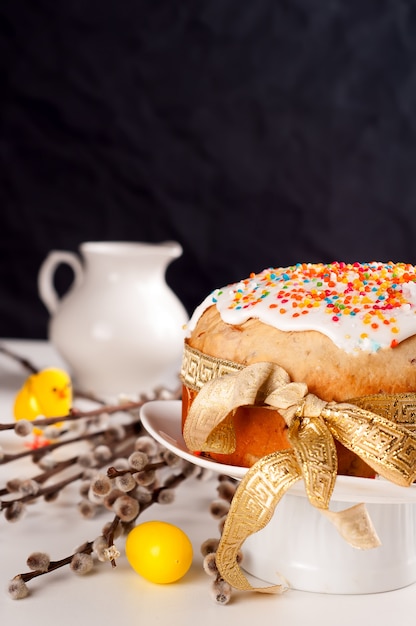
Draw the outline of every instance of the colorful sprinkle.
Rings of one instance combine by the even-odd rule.
[[[416,334],[416,267],[406,263],[356,263],[350,264],[335,262],[330,264],[311,264],[301,263],[285,268],[269,268],[257,274],[252,273],[249,278],[214,292],[200,307],[205,308],[214,303],[227,323],[235,324],[242,323],[250,317],[257,317],[266,323],[285,330],[297,330],[316,329],[330,337],[337,345],[349,352],[356,350],[374,350],[393,347],[409,336]]]

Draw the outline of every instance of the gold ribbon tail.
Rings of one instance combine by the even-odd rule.
[[[381,542],[372,523],[370,516],[364,503],[359,503],[347,509],[338,512],[334,512],[327,509],[320,512],[332,523],[339,533],[352,547],[363,550],[372,549],[380,546]]]
[[[365,504],[361,503],[339,512],[333,512],[328,509],[337,476],[337,457],[335,444],[330,431],[322,418],[318,417],[308,418],[295,417],[289,428],[288,437],[295,451],[302,473],[308,498],[311,504],[317,508],[333,525],[339,533],[352,547],[360,549],[369,549],[378,547],[381,543],[372,523]]]
[[[288,438],[294,449],[304,479],[307,496],[312,505],[319,508],[327,509],[334,488],[337,475],[337,468],[338,462],[336,448],[332,435],[322,419],[318,417],[307,418],[295,417],[289,427],[288,432]]]
[[[237,562],[238,552],[247,537],[263,528],[268,524],[279,501],[294,482],[301,478],[301,471],[293,450],[286,450],[271,454],[261,459],[249,469],[237,489],[232,501],[230,510],[227,516],[222,535],[216,554],[216,563],[221,576],[234,588],[246,591],[250,590],[265,593],[282,593],[287,589],[287,585],[276,585],[265,587],[253,587],[243,573]]]

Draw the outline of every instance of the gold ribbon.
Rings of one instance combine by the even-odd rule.
[[[189,450],[231,453],[235,448],[235,435],[232,424],[232,414],[239,406],[269,406],[276,409],[288,424],[288,437],[293,449],[275,452],[261,459],[249,469],[240,484],[233,499],[216,555],[217,566],[223,578],[234,587],[244,590],[252,589],[268,593],[280,592],[285,589],[280,585],[262,588],[252,588],[236,561],[238,552],[247,537],[265,526],[270,520],[279,501],[294,482],[303,477],[308,500],[333,523],[344,539],[353,546],[362,549],[376,548],[380,543],[364,505],[359,504],[339,513],[328,510],[337,475],[337,457],[334,438],[363,459],[380,475],[398,485],[409,486],[416,477],[416,437],[408,427],[352,403],[328,403],[309,393],[306,384],[291,382],[288,373],[276,364],[267,362],[233,368],[231,362],[227,362],[227,370],[224,375],[213,376],[202,385],[190,408],[184,427],[184,438]],[[187,348],[185,357],[195,359],[197,351]],[[414,394],[404,394],[410,402],[416,403]]]

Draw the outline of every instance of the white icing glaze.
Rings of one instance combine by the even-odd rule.
[[[250,318],[257,318],[264,323],[284,331],[316,330],[327,336],[340,348],[349,353],[360,350],[371,352],[391,347],[416,333],[416,267],[408,264],[375,262],[348,264],[341,263],[323,264],[299,264],[285,268],[267,269],[244,280],[213,291],[195,310],[187,326],[187,336],[191,334],[203,312],[214,304],[218,310],[224,322],[234,325],[242,324]]]

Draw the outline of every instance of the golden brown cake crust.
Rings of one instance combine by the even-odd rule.
[[[190,346],[208,355],[230,360],[245,365],[263,361],[274,362],[285,369],[293,381],[306,383],[310,392],[327,401],[344,401],[352,398],[380,393],[398,393],[416,391],[416,336],[411,337],[400,343],[395,348],[381,349],[376,352],[366,352],[346,353],[325,336],[317,331],[281,331],[254,318],[238,326],[234,326],[223,322],[215,306],[211,306],[201,316],[187,341]]]

